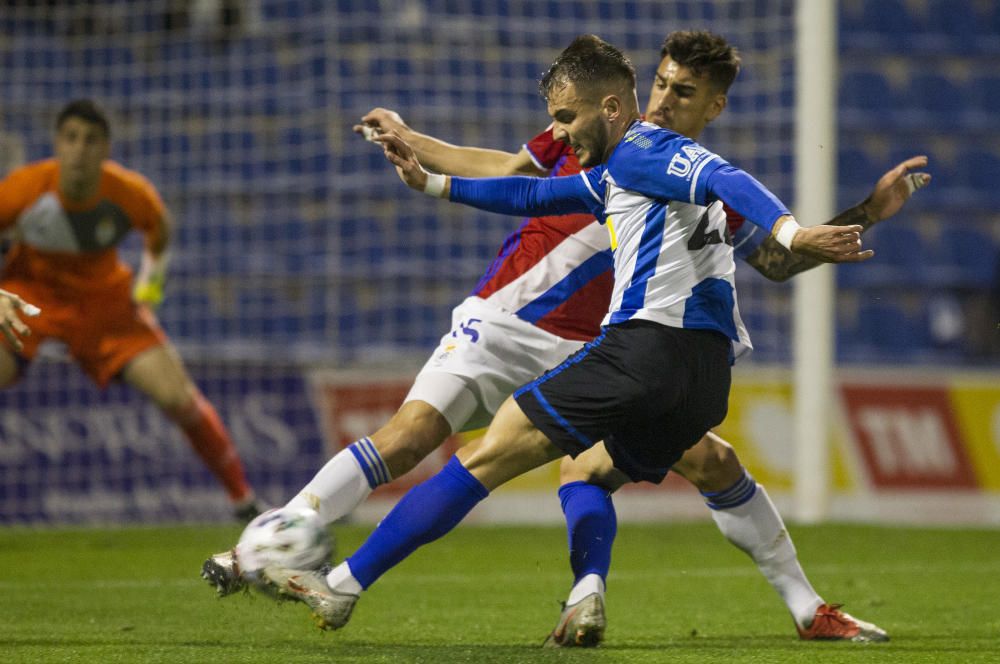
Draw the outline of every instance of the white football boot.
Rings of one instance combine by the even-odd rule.
[[[287,598],[305,603],[310,609],[318,626],[325,630],[335,630],[347,625],[359,595],[334,591],[327,585],[326,578],[329,568],[318,570],[296,570],[278,567],[266,567],[250,581],[265,592],[280,599]]]

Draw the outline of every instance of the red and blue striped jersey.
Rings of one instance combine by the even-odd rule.
[[[598,335],[601,323],[608,311],[613,287],[613,259],[608,231],[589,214],[527,218],[504,242],[498,254],[472,293],[559,337],[587,341]],[[571,146],[555,139],[550,127],[526,143],[524,147],[538,168],[549,171],[550,177],[576,174],[582,170]],[[727,225],[737,247],[736,255],[743,258],[760,244],[758,238],[741,237],[757,228],[751,224],[745,224],[742,216],[727,207],[725,211]]]
[[[599,334],[601,320],[607,312],[613,285],[612,256],[607,231],[589,214],[527,218],[504,242],[497,256],[472,293],[549,332],[566,339],[589,341]],[[569,145],[554,139],[551,127],[524,145],[538,167],[550,171],[551,176],[576,174],[582,170]]]

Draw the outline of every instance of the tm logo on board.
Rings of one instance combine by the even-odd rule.
[[[902,489],[937,488],[956,489],[977,489],[977,482],[957,426],[947,391],[940,388],[910,388],[895,386],[871,386],[849,385],[842,388],[850,424],[873,482],[877,488]]]

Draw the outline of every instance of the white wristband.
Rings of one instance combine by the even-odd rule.
[[[434,173],[428,173],[427,180],[423,191],[432,196],[440,198],[444,192],[446,181],[446,177],[444,174]]]
[[[793,219],[787,219],[782,225],[775,236],[775,240],[784,247],[790,251],[793,238],[802,227]]]

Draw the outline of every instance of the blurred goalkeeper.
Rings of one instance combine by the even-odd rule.
[[[0,182],[0,230],[14,229],[13,243],[0,279],[0,286],[27,299],[41,311],[12,330],[24,335],[23,342],[7,333],[0,343],[0,387],[10,386],[36,354],[41,343],[50,338],[64,342],[73,358],[101,388],[118,377],[152,399],[182,430],[195,451],[225,488],[237,518],[249,519],[259,511],[235,447],[218,414],[189,377],[176,350],[170,344],[151,310],[162,301],[171,225],[170,216],[155,188],[141,175],[109,160],[111,127],[103,110],[90,100],[76,100],[64,107],[57,116],[54,157],[21,167]],[[131,270],[118,258],[116,246],[134,227],[146,237],[140,272],[133,285]],[[22,313],[30,312],[20,299]]]

